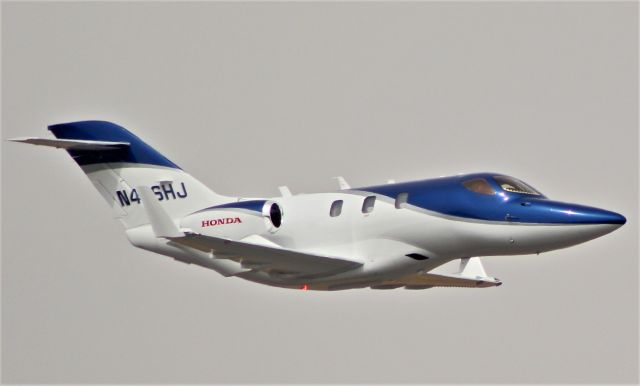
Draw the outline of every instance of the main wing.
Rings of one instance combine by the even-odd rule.
[[[360,267],[362,263],[341,258],[290,250],[279,246],[259,236],[255,236],[239,241],[204,235],[187,230],[180,230],[159,204],[151,190],[144,185],[137,188],[140,194],[154,233],[156,237],[165,238],[175,243],[209,253],[219,259],[229,259],[240,263],[241,267],[247,270],[262,271],[277,275],[288,275],[294,277],[315,277],[331,275]]]
[[[182,237],[169,237],[170,240],[179,244],[213,254],[217,258],[233,260],[241,264],[242,268],[249,270],[265,271],[271,274],[284,275],[299,277],[315,277],[331,275],[353,269],[362,265],[361,263],[336,257],[301,252],[287,249],[276,246],[272,246],[245,241],[237,241],[188,232]],[[267,240],[260,237],[253,237],[251,241],[261,241],[266,244]]]
[[[480,288],[499,286],[503,283],[496,278],[467,278],[454,275],[432,274],[427,273],[423,274],[417,274],[409,276],[396,280],[388,281],[372,287],[374,289],[388,289],[402,287],[409,289],[427,289],[433,287],[457,287]]]

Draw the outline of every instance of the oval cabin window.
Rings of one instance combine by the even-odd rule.
[[[372,212],[374,208],[376,197],[377,196],[370,196],[366,197],[363,203],[362,209],[362,213],[367,214]]]
[[[343,202],[343,200],[337,200],[333,202],[330,209],[330,216],[332,217],[336,217],[340,215],[342,210]]]

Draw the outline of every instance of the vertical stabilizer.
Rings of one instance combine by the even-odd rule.
[[[147,212],[143,208],[141,192],[135,187],[143,186],[147,187],[164,213],[176,220],[205,207],[232,201],[234,199],[216,194],[159,152],[123,127],[107,121],[80,121],[49,126],[49,130],[55,135],[56,139],[20,138],[15,141],[65,149],[86,174],[96,188],[111,207],[115,217],[119,219],[127,229],[150,223]]]

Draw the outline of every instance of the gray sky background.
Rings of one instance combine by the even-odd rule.
[[[176,382],[390,382],[395,383],[500,382],[638,382],[638,3],[508,2],[444,3],[2,3],[2,382]],[[615,233],[573,248],[535,256],[485,258],[485,269],[506,283],[497,289],[363,290],[323,293],[277,289],[230,278],[131,247],[93,186],[64,152],[5,142],[13,136],[48,136],[46,125],[81,119],[105,119],[124,125],[219,193],[252,196],[276,195],[278,185],[288,185],[295,193],[334,189],[332,176],[344,175],[353,186],[432,177],[460,172],[495,171],[520,177],[552,198],[591,205],[623,213],[629,222]]]

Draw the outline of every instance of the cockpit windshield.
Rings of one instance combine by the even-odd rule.
[[[478,193],[487,195],[491,195],[496,194],[494,190],[488,182],[483,178],[476,178],[470,180],[464,181],[463,184],[468,190]]]
[[[535,195],[541,195],[541,193],[536,190],[522,181],[508,176],[493,176],[494,180],[499,184],[502,189],[508,192],[512,192],[517,193]]]

